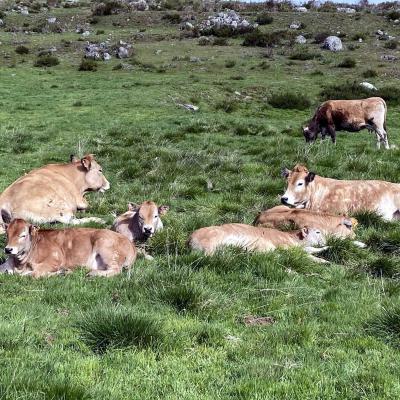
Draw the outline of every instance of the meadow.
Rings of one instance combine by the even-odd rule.
[[[76,8],[60,8],[27,16],[6,14],[0,34],[0,190],[29,170],[53,162],[68,162],[70,154],[94,153],[112,187],[104,194],[88,194],[90,210],[78,216],[101,216],[110,227],[114,213],[124,213],[129,201],[138,203],[150,199],[170,206],[162,232],[151,239],[148,250],[155,260],[138,259],[130,271],[111,279],[87,278],[84,269],[70,275],[35,280],[13,275],[0,275],[0,399],[391,399],[400,398],[400,231],[398,222],[389,223],[370,213],[360,213],[357,237],[369,245],[361,250],[346,240],[330,240],[331,247],[323,256],[331,263],[322,265],[311,262],[302,250],[278,251],[268,254],[253,254],[231,249],[206,258],[185,248],[188,235],[199,227],[230,222],[251,223],[259,210],[277,205],[286,185],[279,172],[302,162],[319,175],[342,179],[381,179],[396,182],[400,181],[400,107],[398,62],[381,61],[382,54],[400,55],[376,38],[375,31],[381,28],[398,37],[400,28],[384,16],[362,12],[350,15],[314,11],[302,14],[291,12],[272,12],[273,22],[260,28],[264,32],[284,30],[295,20],[303,23],[308,42],[303,48],[285,40],[271,49],[242,46],[243,37],[227,38],[227,45],[199,46],[198,38],[188,37],[162,16],[170,11],[136,12],[97,17],[90,26],[91,36],[83,40],[74,25],[92,20],[90,6]],[[366,79],[388,95],[388,140],[398,148],[378,151],[371,133],[338,133],[336,147],[328,140],[306,145],[300,131],[324,96],[323,91],[335,84],[343,91]],[[79,71],[85,40],[101,42],[107,38],[133,43],[135,53],[129,60],[96,61],[97,71]],[[321,50],[312,38],[322,32],[341,33],[345,50],[337,53]],[[52,15],[68,27],[63,33],[26,33]],[[55,46],[59,64],[51,67],[34,67],[38,52]],[[245,324],[246,316],[269,317],[265,326]],[[337,67],[346,57],[356,60],[353,68]],[[186,102],[200,107],[195,113],[177,105]],[[28,54],[15,53],[18,46],[28,47]],[[252,22],[257,14],[243,13]],[[197,12],[198,21],[209,15]],[[287,109],[286,99],[296,99]],[[6,240],[1,236],[1,250]]]

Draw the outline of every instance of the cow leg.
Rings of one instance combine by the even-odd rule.
[[[312,261],[318,263],[329,263],[329,261],[325,260],[326,259],[316,257],[310,254],[308,254],[308,258]]]
[[[95,257],[95,262],[92,266],[91,265],[92,269],[87,276],[103,276],[108,277],[119,274],[122,269],[122,263],[119,256],[113,250],[110,245],[110,247],[106,247],[98,253]]]
[[[69,222],[69,224],[74,225],[79,225],[92,222],[100,224],[104,224],[106,223],[103,219],[95,217],[87,217],[78,219],[78,218],[73,217]]]
[[[334,126],[332,125],[327,126],[328,132],[331,137],[332,142],[335,144],[336,144],[336,131]]]
[[[326,246],[318,248],[316,248],[311,246],[307,246],[303,249],[309,254],[317,254],[322,252],[328,249],[329,247],[330,246]]]
[[[13,259],[12,258],[8,258],[4,263],[0,265],[0,273],[14,274],[14,269],[15,268]]]

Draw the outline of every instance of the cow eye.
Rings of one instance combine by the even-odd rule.
[[[104,171],[101,169],[99,169],[99,173],[102,173]]]
[[[298,182],[297,186],[302,186],[303,184],[303,182]]]
[[[158,217],[158,215],[155,215],[154,218],[157,219]]]

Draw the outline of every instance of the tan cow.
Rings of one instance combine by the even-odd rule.
[[[336,131],[344,130],[353,132],[365,129],[375,132],[377,140],[377,147],[380,148],[382,142],[387,150],[389,147],[386,128],[386,119],[387,107],[385,101],[379,97],[373,97],[371,98],[356,100],[330,100],[323,103],[319,106],[308,126],[303,128],[303,133],[307,142],[314,141],[317,139],[319,133],[321,133],[323,140],[328,133],[333,142],[336,143]]]
[[[139,205],[131,203],[128,203],[128,211],[116,218],[111,229],[122,234],[132,242],[138,242],[144,245],[150,237],[152,237],[155,233],[163,228],[163,224],[161,218],[168,211],[169,207],[165,205],[157,206],[153,201],[145,201]],[[146,253],[144,249],[140,251],[142,252],[146,259],[152,259],[152,257]]]
[[[324,213],[333,213],[348,214],[363,211],[372,211],[377,213],[387,220],[399,219],[400,213],[400,184],[376,180],[338,180],[321,177],[312,172],[302,165],[296,165],[292,171],[285,168],[282,172],[283,176],[287,179],[287,188],[284,194],[281,198],[283,204],[293,206],[297,208],[303,208]]]
[[[321,252],[327,248],[315,248],[314,245],[324,245],[326,241],[324,236],[319,229],[311,228],[304,228],[301,230],[283,232],[275,229],[264,228],[243,224],[232,223],[219,226],[213,226],[201,228],[193,232],[190,237],[188,243],[190,248],[201,251],[208,255],[212,254],[221,247],[230,246],[239,247],[245,250],[251,251],[266,252],[272,251],[277,248],[302,247],[309,255]]]
[[[253,223],[253,225],[257,226],[275,228],[279,229],[285,226],[291,225],[298,229],[301,229],[307,226],[312,226],[315,228],[319,229],[326,235],[333,235],[342,238],[355,238],[354,228],[358,224],[356,219],[343,216],[339,216],[325,213],[321,213],[309,210],[292,208],[281,205],[282,206],[277,206],[259,213]]]
[[[73,159],[69,164],[50,164],[30,172],[17,180],[4,190],[0,197],[1,222],[7,222],[7,219],[16,218],[22,218],[35,223],[45,223],[56,222],[76,224],[92,221],[101,222],[98,218],[84,218],[80,220],[75,218],[76,210],[85,210],[89,206],[83,195],[90,191],[98,191],[102,192],[110,188],[110,184],[104,176],[101,167],[95,160],[93,155],[88,154],[79,160]]]
[[[136,259],[136,250],[133,244],[124,236],[106,229],[74,228],[56,230],[40,229],[22,219],[14,219],[7,227],[7,244],[4,252],[9,255],[8,259],[1,267],[2,272],[11,272],[38,277],[57,274],[65,270],[69,271],[83,265],[91,270],[90,275],[97,276],[110,276],[120,273],[123,268],[129,268]]]

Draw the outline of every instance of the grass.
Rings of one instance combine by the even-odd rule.
[[[171,10],[99,15],[91,31],[105,31],[104,36],[135,44],[135,60],[97,62],[96,73],[78,71],[84,43],[75,32],[75,24],[87,22],[93,12],[88,6],[50,9],[67,30],[62,33],[23,34],[24,29],[7,32],[7,28],[34,25],[49,14],[22,16],[15,13],[5,15],[6,28],[0,31],[3,55],[0,59],[1,94],[0,123],[0,190],[30,170],[51,162],[68,162],[70,154],[95,153],[112,187],[105,194],[88,193],[89,210],[83,215],[102,217],[110,227],[115,213],[125,212],[127,203],[149,199],[171,206],[164,218],[165,229],[150,240],[148,252],[156,258],[149,262],[139,258],[130,272],[110,279],[87,278],[84,270],[67,276],[36,280],[18,276],[0,275],[0,397],[7,399],[170,399],[399,399],[400,354],[398,344],[400,245],[399,222],[386,222],[374,213],[358,213],[357,237],[369,246],[361,250],[348,241],[332,240],[325,256],[332,263],[319,265],[308,259],[302,250],[280,250],[267,254],[252,254],[229,248],[211,257],[189,252],[185,244],[191,231],[203,226],[232,222],[251,223],[260,210],[277,205],[285,186],[279,171],[302,161],[320,175],[342,179],[382,179],[399,183],[399,149],[376,151],[374,137],[365,131],[352,134],[338,133],[336,146],[325,140],[306,146],[300,128],[311,117],[322,98],[369,96],[358,87],[365,69],[376,71],[372,82],[388,100],[388,123],[389,141],[400,148],[400,132],[397,64],[380,60],[384,45],[377,47],[374,35],[368,35],[358,48],[331,54],[310,41],[304,48],[323,57],[286,63],[294,50],[287,35],[264,57],[268,48],[242,46],[243,35],[229,39],[229,46],[197,46],[197,39],[182,36],[178,26],[161,19],[163,14],[176,12]],[[361,18],[330,12],[284,12],[271,12],[273,22],[258,29],[268,36],[301,18],[311,39],[321,32],[345,32],[349,39],[359,32],[383,29],[396,37],[396,27],[383,15],[360,13]],[[55,46],[60,64],[50,68],[33,68],[37,53]],[[275,323],[267,326],[246,326],[242,321],[249,315],[274,318]],[[356,59],[356,68],[334,68],[345,56]],[[20,42],[31,51],[21,56],[14,51]],[[198,104],[197,113],[176,104]],[[244,14],[252,22],[259,12]],[[236,64],[226,70],[226,61],[234,60]],[[197,22],[209,15],[195,13]],[[200,57],[201,63],[190,62],[190,57]],[[0,235],[0,248],[4,247],[5,237]],[[269,103],[273,96],[281,102]]]

